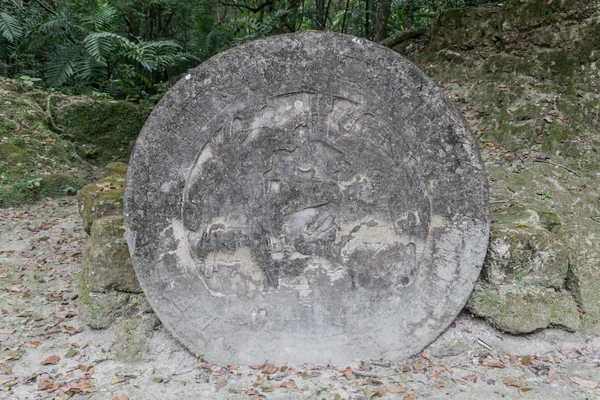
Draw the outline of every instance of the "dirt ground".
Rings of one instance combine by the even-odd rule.
[[[136,307],[147,328],[131,327],[138,350],[134,362],[125,362],[117,350],[123,352],[123,323],[117,322],[107,330],[91,330],[78,317],[76,281],[85,240],[74,197],[17,208],[0,210],[0,399],[21,399],[170,399],[369,399],[373,398],[408,399],[508,399],[516,398],[543,399],[594,399],[600,397],[600,338],[586,338],[581,335],[552,329],[525,336],[515,337],[498,332],[483,321],[462,313],[447,331],[422,353],[405,362],[365,361],[349,365],[273,365],[261,359],[253,366],[218,366],[191,354],[178,344],[143,306]]]

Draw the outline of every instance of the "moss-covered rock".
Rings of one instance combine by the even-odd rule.
[[[577,226],[570,226],[561,232],[570,248],[570,263],[566,286],[575,298],[581,310],[584,314],[583,327],[586,332],[596,335],[600,333],[600,249],[597,245],[600,241],[600,213],[593,218],[589,218],[591,223],[584,230]]]
[[[41,175],[29,178],[22,178],[11,185],[0,186],[0,207],[12,206],[16,206],[23,203],[31,203],[49,197],[55,197],[73,195],[84,185],[84,180],[73,176],[60,174],[50,174],[46,175]]]
[[[112,291],[104,293],[94,292],[90,291],[84,276],[80,276],[78,287],[79,292],[78,303],[79,316],[85,324],[94,329],[104,329],[110,326],[118,317],[122,316],[130,298],[130,294],[126,293]]]
[[[112,162],[107,165],[106,166],[104,170],[104,177],[116,176],[121,177],[125,177],[127,172],[128,165],[126,163],[120,162]]]
[[[546,229],[538,213],[532,210],[526,210],[519,207],[512,207],[492,213],[492,222],[490,243],[483,271],[488,282],[494,284],[518,283],[548,287],[563,287],[567,275],[568,265],[568,248],[556,238],[550,230]],[[549,224],[560,223],[557,216],[552,217],[550,212],[545,212],[545,216]]]
[[[144,360],[149,352],[147,346],[148,340],[152,335],[155,328],[159,323],[158,318],[153,314],[148,314],[130,318],[126,318],[121,321],[118,326],[113,351],[115,358],[121,361],[132,363],[140,362]]]
[[[52,129],[52,120],[49,116],[43,99],[51,95],[29,87],[25,88],[19,82],[0,78],[0,100],[2,107],[0,114],[0,207],[10,206],[37,201],[44,198],[74,194],[92,174],[92,167],[78,155],[74,145]]]
[[[90,291],[101,292],[109,290],[136,293],[142,293],[131,262],[127,243],[125,237],[123,216],[109,216],[97,219],[93,222],[90,235],[87,241],[82,261],[82,273],[85,277]]]
[[[52,109],[52,115],[55,122],[71,138],[80,145],[80,154],[89,159],[103,162],[115,160],[126,160],[133,149],[133,145],[152,108],[147,106],[121,101],[104,100],[81,98],[58,102]]]
[[[551,326],[558,326],[570,331],[575,331],[579,329],[580,321],[576,303],[571,295],[565,291],[557,291],[532,285],[478,285],[468,303],[467,307],[472,314],[485,318],[497,328],[508,333],[519,334],[533,332]]]
[[[123,216],[123,202],[124,184],[125,178],[121,176],[109,176],[95,183],[87,185],[77,193],[77,197],[79,206],[79,213],[83,221],[84,230],[89,234],[93,222],[98,219],[103,217],[115,215]]]

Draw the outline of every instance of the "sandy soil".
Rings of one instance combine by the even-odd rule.
[[[405,362],[365,361],[347,365],[272,365],[259,359],[256,366],[218,366],[194,356],[180,346],[143,306],[136,307],[128,317],[143,320],[146,328],[137,330],[129,338],[137,339],[136,362],[125,362],[126,357],[115,350],[124,348],[123,324],[116,323],[107,330],[93,330],[85,326],[78,317],[76,281],[85,239],[74,198],[51,200],[31,206],[0,210],[0,398],[13,399],[157,399],[367,399],[380,397],[394,399],[509,399],[522,397],[532,399],[594,399],[600,397],[600,338],[587,338],[580,335],[552,329],[521,337],[507,335],[493,329],[483,321],[462,313],[447,331],[422,353]]]

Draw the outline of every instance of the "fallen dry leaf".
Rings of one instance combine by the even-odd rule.
[[[46,390],[50,388],[54,383],[52,380],[48,379],[41,379],[38,383],[38,390]]]
[[[51,355],[42,361],[42,365],[52,365],[56,364],[60,361],[60,357],[56,355]]]
[[[288,382],[283,382],[281,385],[281,387],[284,387],[290,389],[297,389],[297,386],[295,382],[293,381],[286,381]]]
[[[570,376],[570,380],[579,385],[584,387],[593,389],[594,388],[598,386],[598,383],[593,381],[586,380],[575,376],[571,377]]]
[[[277,367],[275,365],[267,363],[267,364],[264,365],[261,370],[264,374],[272,374],[276,372],[277,371]]]
[[[375,397],[381,397],[381,395],[379,391],[364,390],[363,393],[364,395],[367,400],[370,400]]]
[[[424,351],[423,351],[420,353],[421,357],[422,357],[428,360],[430,360],[430,357],[428,353]]]
[[[403,388],[399,386],[389,384],[385,386],[386,390],[391,393],[404,393],[406,390]]]
[[[129,397],[124,395],[123,396],[113,397],[112,400],[129,400]]]
[[[413,369],[416,371],[425,371],[427,367],[425,364],[421,363],[418,363],[413,365]]]
[[[519,388],[519,395],[522,397],[526,397],[526,393],[533,389],[526,387],[521,387],[523,388]]]
[[[227,385],[228,381],[227,379],[222,379],[215,385],[215,389],[218,390],[222,388]]]
[[[120,383],[126,381],[126,378],[119,376],[116,377],[111,379],[110,384],[112,385]]]
[[[506,378],[505,376],[504,382],[507,387],[518,388],[522,387],[521,386],[521,380],[520,380],[517,378],[511,376],[507,376]]]
[[[15,332],[15,330],[13,329],[2,328],[1,330],[0,328],[0,334],[11,334]]]
[[[151,380],[155,383],[162,383],[164,380],[164,378],[160,377],[156,377]]]
[[[0,363],[0,370],[1,370],[3,374],[11,375],[12,373],[12,367],[6,364],[2,363]]]
[[[338,372],[342,373],[349,381],[351,379],[353,374],[352,370],[348,367],[348,368],[343,369]]]

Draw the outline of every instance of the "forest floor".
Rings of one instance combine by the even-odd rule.
[[[557,399],[592,399],[600,397],[600,338],[586,338],[579,334],[551,329],[524,336],[513,336],[501,333],[482,321],[464,313],[424,352],[405,362],[366,361],[348,365],[273,365],[268,362],[253,366],[217,366],[192,355],[174,340],[162,325],[156,323],[144,339],[143,360],[136,362],[123,362],[115,355],[114,344],[118,334],[116,324],[105,330],[91,330],[78,317],[76,284],[85,238],[74,198],[66,198],[18,208],[2,209],[0,215],[0,398],[13,399],[163,399],[368,399],[380,397],[394,399],[498,399],[502,398]]]

